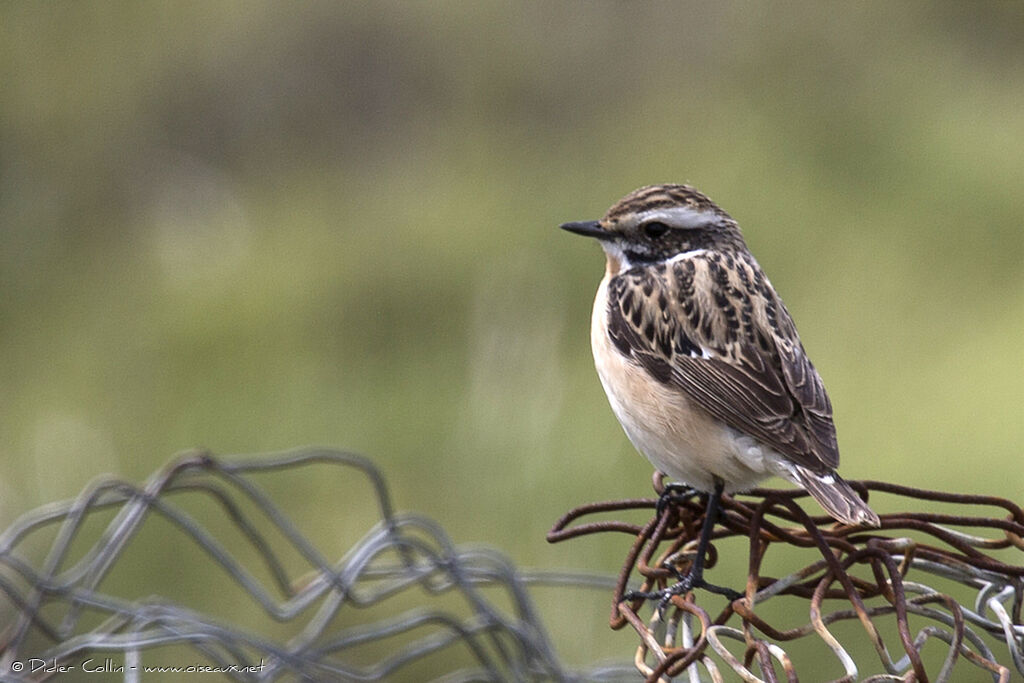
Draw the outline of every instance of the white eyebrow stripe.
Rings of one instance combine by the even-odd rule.
[[[673,207],[651,209],[638,214],[637,219],[640,224],[650,221],[662,221],[671,227],[686,228],[697,228],[712,225],[722,224],[723,220],[721,216],[712,211],[702,211],[689,206],[675,206]]]

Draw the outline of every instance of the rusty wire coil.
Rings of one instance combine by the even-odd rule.
[[[844,672],[839,681],[965,681],[971,666],[988,673],[996,681],[1009,681],[1012,669],[1024,676],[1024,623],[1021,618],[1024,585],[1024,509],[1004,498],[927,491],[875,481],[851,482],[860,492],[875,492],[897,499],[902,507],[953,503],[958,513],[912,512],[882,514],[879,530],[843,526],[826,517],[809,515],[799,504],[804,492],[760,489],[723,498],[723,511],[712,539],[717,542],[733,537],[749,539],[749,567],[744,594],[713,616],[705,605],[721,603],[722,597],[700,592],[674,596],[664,610],[643,606],[643,600],[624,601],[632,575],[638,574],[645,592],[664,589],[689,568],[705,509],[695,496],[669,506],[664,515],[641,525],[620,521],[578,522],[582,517],[654,508],[654,498],[587,504],[569,512],[549,531],[548,540],[553,543],[590,534],[616,532],[634,536],[614,591],[610,624],[614,630],[630,625],[640,638],[634,664],[648,681],[731,681],[736,673],[745,681],[797,680],[799,665],[785,650],[784,644],[815,636],[831,651]],[[857,622],[877,655],[882,672],[861,678],[872,665],[851,657],[850,636],[837,637],[829,627],[843,621]],[[807,622],[794,628],[780,628],[762,615],[765,604],[787,595],[806,601]],[[782,545],[799,551],[800,560],[785,577],[763,575],[767,552]],[[927,643],[945,643],[945,657],[929,670],[921,653]],[[897,636],[886,640],[881,633],[893,623]],[[954,586],[946,593],[929,586],[937,582]],[[663,492],[662,477],[655,475],[655,492]],[[711,567],[718,556],[712,545],[708,560]],[[645,621],[639,614],[648,609],[654,614]],[[891,656],[892,647],[902,651],[902,657]]]

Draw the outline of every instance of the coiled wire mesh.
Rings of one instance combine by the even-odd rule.
[[[959,514],[913,512],[882,514],[881,529],[853,528],[807,514],[797,502],[806,493],[763,489],[723,498],[723,512],[712,539],[747,538],[750,564],[744,594],[713,617],[699,602],[723,599],[706,593],[677,595],[645,623],[641,601],[624,601],[632,573],[640,574],[645,592],[666,588],[689,568],[705,509],[695,496],[668,507],[666,514],[640,525],[619,521],[576,523],[581,517],[655,507],[655,500],[626,500],[585,505],[568,512],[548,534],[553,543],[590,534],[616,532],[634,536],[613,595],[611,628],[633,627],[640,639],[634,662],[647,681],[686,680],[727,680],[722,672],[730,670],[746,681],[797,680],[797,665],[781,645],[816,635],[843,669],[842,681],[858,680],[860,666],[848,652],[857,633],[846,630],[841,639],[833,632],[840,621],[859,622],[884,671],[863,679],[869,681],[966,681],[972,665],[1001,682],[1010,680],[1011,667],[1024,676],[1024,623],[1021,619],[1024,581],[1024,510],[1004,498],[927,491],[880,482],[851,482],[859,491],[885,493],[911,509],[923,501],[956,505]],[[785,595],[806,602],[807,623],[791,628],[779,628],[763,615]],[[785,545],[789,574],[777,578],[765,575],[766,556],[776,557]],[[945,655],[929,670],[922,651],[926,643],[945,642]],[[882,632],[891,629],[894,620],[899,658],[892,656]],[[726,641],[742,643],[742,654],[736,655]],[[661,476],[655,476],[655,492],[664,491]],[[950,586],[947,593],[930,586],[936,582]],[[714,565],[716,554],[712,545],[708,565]]]
[[[670,608],[643,621],[641,603],[621,601],[635,572],[647,591],[668,586],[688,565],[705,510],[695,498],[685,500],[643,525],[611,520],[572,525],[589,514],[652,509],[654,499],[589,504],[569,512],[548,535],[552,542],[594,533],[623,532],[634,537],[617,582],[586,575],[524,573],[495,551],[455,546],[438,523],[419,515],[395,513],[382,475],[366,457],[330,450],[303,450],[289,453],[221,459],[200,451],[176,459],[140,486],[109,478],[97,480],[72,501],[48,505],[22,516],[0,536],[0,610],[9,617],[0,637],[0,681],[37,681],[61,676],[88,655],[99,658],[92,667],[134,682],[166,668],[146,666],[152,650],[175,645],[203,662],[183,672],[214,671],[235,680],[268,680],[611,681],[645,679],[723,680],[730,669],[746,681],[796,679],[797,666],[782,645],[817,635],[842,666],[844,682],[859,677],[847,636],[837,637],[834,624],[859,623],[885,671],[864,680],[961,680],[970,664],[1006,682],[1013,668],[1024,674],[1024,563],[1024,510],[1006,499],[922,491],[876,482],[855,485],[912,502],[926,500],[957,505],[961,514],[915,513],[883,514],[881,530],[852,529],[806,514],[798,503],[801,492],[762,490],[725,498],[715,542],[744,537],[750,547],[746,594],[712,617],[693,594],[672,597]],[[275,634],[161,597],[129,600],[107,586],[135,540],[156,520],[168,522],[192,541],[247,598],[255,610],[289,627]],[[253,477],[315,465],[362,476],[378,509],[377,522],[336,561],[331,561],[300,530]],[[612,628],[631,626],[640,637],[634,667],[608,666],[573,672],[556,655],[528,593],[532,582],[602,588],[613,591]],[[781,629],[764,608],[786,597],[805,603],[808,623]],[[180,496],[210,498],[233,534],[229,536],[189,514]],[[765,575],[768,549],[791,548],[797,567],[780,579]],[[935,640],[946,643],[946,653],[930,671],[922,648]],[[892,620],[902,657],[889,655],[883,621]],[[929,586],[942,582],[974,594],[972,604]],[[363,610],[384,605],[393,608],[383,616]],[[205,581],[209,576],[185,576],[178,582]],[[288,571],[297,554],[303,571]],[[728,647],[729,641],[742,643],[740,655]],[[100,534],[91,533],[94,517],[100,520]],[[433,668],[415,668],[430,658]],[[443,597],[459,596],[457,607]]]
[[[526,584],[543,582],[612,589],[614,582],[589,576],[524,574],[494,550],[454,546],[439,524],[423,516],[395,512],[381,472],[365,457],[331,450],[304,450],[287,453],[222,459],[200,451],[176,459],[141,486],[110,478],[98,479],[72,501],[48,505],[20,517],[0,537],[0,606],[6,625],[0,633],[0,681],[35,681],[77,673],[109,673],[130,682],[159,673],[220,673],[235,680],[377,681],[381,680],[498,681],[635,680],[635,669],[625,665],[571,672],[559,660],[532,603]],[[193,542],[246,597],[252,610],[288,627],[269,634],[238,618],[220,617],[160,596],[129,601],[108,585],[131,544],[149,532],[158,519],[168,522]],[[379,519],[338,561],[329,560],[300,530],[253,477],[315,465],[337,469],[364,479],[378,508]],[[229,533],[191,515],[182,503],[197,496],[214,501]],[[176,646],[178,662],[200,661],[195,665],[152,667],[152,649]],[[176,576],[177,584],[202,583],[212,577]],[[99,535],[86,530],[93,517],[101,517]],[[364,609],[391,605],[385,617]],[[300,556],[300,576],[287,569]],[[415,668],[433,655],[431,667]]]

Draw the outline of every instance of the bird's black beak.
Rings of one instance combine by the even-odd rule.
[[[602,240],[608,240],[614,235],[600,227],[599,221],[582,221],[580,222],[570,222],[562,224],[560,228],[581,235],[596,238]]]

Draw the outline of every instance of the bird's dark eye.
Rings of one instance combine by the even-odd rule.
[[[653,239],[661,238],[669,229],[667,225],[661,222],[655,221],[646,223],[642,227],[643,231],[646,236]]]

